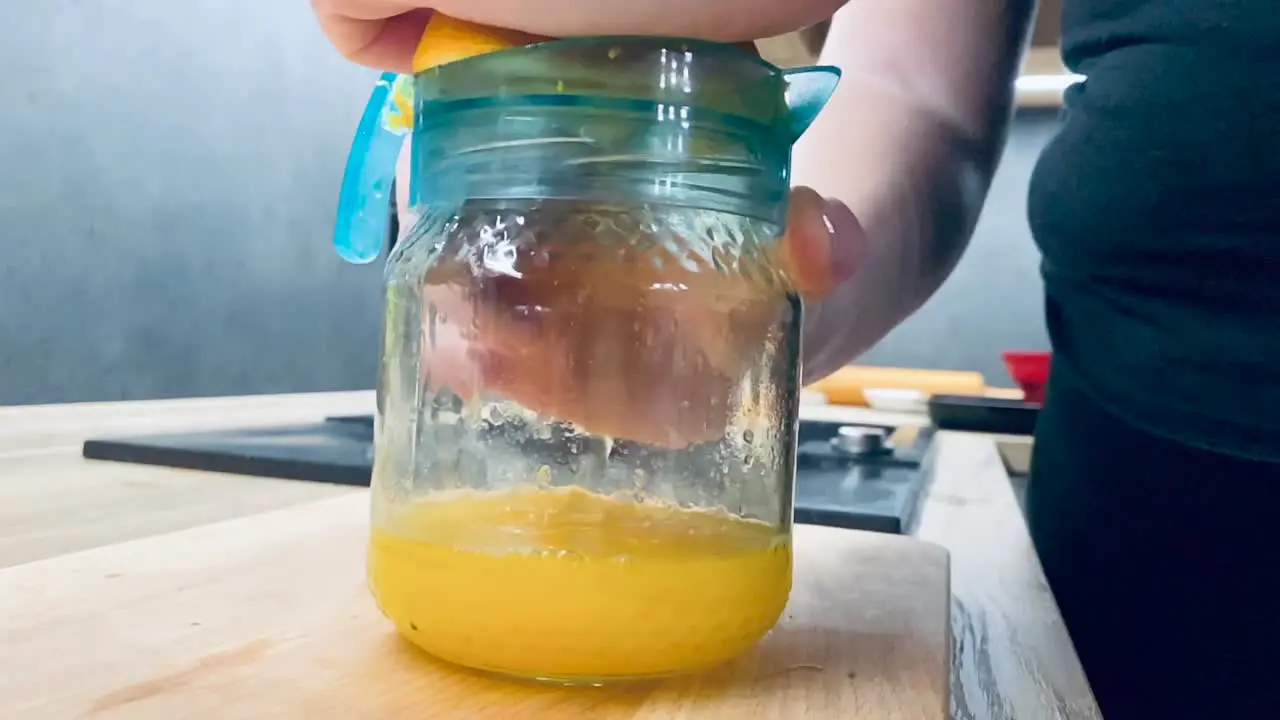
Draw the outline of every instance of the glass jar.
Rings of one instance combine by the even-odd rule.
[[[752,646],[777,622],[789,596],[801,305],[776,257],[785,218],[790,146],[835,88],[835,70],[781,71],[735,46],[665,39],[593,38],[544,43],[450,63],[415,77],[410,224],[389,258],[373,479],[369,583],[379,606],[405,637],[434,656],[472,668],[557,682],[592,683],[670,675],[721,664]],[[361,177],[367,205],[389,181],[381,174],[370,183],[369,157],[390,155],[385,110],[381,127],[354,156],[348,179]],[[362,261],[368,252],[339,223],[344,256]],[[395,87],[383,87],[371,103],[395,109]],[[366,227],[368,249],[382,245],[382,230]]]

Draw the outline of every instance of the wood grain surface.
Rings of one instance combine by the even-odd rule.
[[[813,527],[798,527],[796,585],[784,619],[752,655],[706,676],[626,688],[548,688],[493,679],[435,663],[396,638],[367,595],[363,570],[367,528],[367,492],[353,491],[341,497],[0,570],[0,716],[9,720],[229,718],[366,719],[433,718],[778,718],[821,717],[935,719],[947,717],[948,557],[941,548],[912,539]]]
[[[915,535],[945,546],[952,553],[952,609],[953,639],[952,717],[956,720],[1095,720],[1101,716],[1030,539],[1015,491],[992,437],[976,434],[943,432],[936,437],[924,468],[931,481]]]
[[[362,392],[11,407],[0,407],[0,567],[274,509],[335,495],[344,489],[328,485],[201,472],[159,469],[127,464],[83,461],[80,456],[81,444],[89,436],[126,436],[228,427],[249,427],[316,422],[328,415],[368,413],[373,411],[373,392]]]
[[[32,563],[16,569],[32,578],[32,567],[72,568],[34,561],[83,562],[84,583],[92,579],[96,560],[113,545],[161,535],[170,538],[223,521],[254,516],[362,491],[316,484],[82,461],[78,444],[88,435],[115,435],[314,421],[326,415],[368,412],[373,408],[372,392],[0,408],[0,568]],[[951,689],[953,715],[959,720],[1086,720],[1101,717],[1044,579],[992,437],[940,432],[927,470],[931,477],[917,535],[951,551],[954,635]],[[830,421],[925,425],[927,418],[821,405],[801,408],[801,415]],[[114,595],[79,590],[60,601],[67,605],[107,607],[104,632],[130,637],[129,625],[114,621],[128,610],[110,600]],[[27,679],[57,668],[61,657],[0,655],[0,684],[20,670]],[[0,583],[0,654],[19,641],[30,643],[31,626],[20,635],[8,585]],[[200,629],[232,609],[210,608],[199,626],[153,627],[142,641],[164,643]],[[10,685],[0,685],[0,718],[27,718],[9,692]],[[222,642],[204,662],[215,664],[244,660],[232,645]],[[169,661],[159,652],[156,675],[187,672],[193,666]],[[68,653],[69,663],[92,661],[97,650],[88,643]],[[175,592],[174,609],[202,595],[198,585]],[[365,640],[393,643],[380,621],[365,619],[379,628]],[[807,717],[857,717],[818,709]],[[73,681],[51,693],[76,695]],[[98,717],[130,717],[119,708]],[[57,714],[33,716],[43,720],[60,720]],[[261,645],[237,651],[253,655]],[[172,720],[196,716],[179,713]],[[200,562],[198,552],[187,563]]]

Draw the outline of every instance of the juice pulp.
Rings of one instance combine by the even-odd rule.
[[[774,626],[790,593],[792,560],[789,536],[764,523],[733,517],[726,513],[614,499],[575,488],[526,487],[494,493],[458,492],[395,508],[375,524],[369,555],[369,582],[377,603],[407,639],[433,655],[469,667],[527,677],[571,681],[589,681],[668,675],[716,665],[748,649]]]

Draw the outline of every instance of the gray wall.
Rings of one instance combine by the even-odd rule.
[[[958,267],[937,294],[919,311],[858,361],[865,364],[933,368],[954,368],[981,371],[989,385],[1013,387],[998,353],[1004,350],[1048,350],[1048,338],[1044,327],[1038,252],[1032,240],[1025,215],[1029,177],[1040,152],[1060,125],[1055,116],[1041,113],[1023,113],[1015,120],[1002,162],[970,247]]]
[[[329,234],[346,150],[374,76],[345,62],[331,51],[301,0],[100,0],[92,2],[8,2],[0,32],[0,349],[0,404],[337,389],[371,386],[376,368],[379,270],[346,266],[330,249]]]
[[[301,1],[151,0],[11,2],[0,30],[0,366],[0,404],[346,389],[371,386],[375,375],[380,302],[378,268],[345,266],[330,250],[329,234],[345,152],[374,76],[335,57]],[[1021,120],[972,248],[953,278],[926,307],[862,360],[869,363],[979,369],[994,383],[1005,382],[999,349],[1045,347],[1035,252],[1025,225],[1025,188],[1030,169],[1054,122]]]

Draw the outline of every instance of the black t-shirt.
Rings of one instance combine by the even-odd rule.
[[[1088,79],[1067,91],[1062,132],[1045,150],[1032,178],[1029,207],[1032,230],[1041,249],[1056,369],[1072,375],[1093,393],[1094,401],[1137,426],[1181,441],[1234,454],[1280,460],[1280,0],[1064,0],[1063,53],[1068,66]]]

